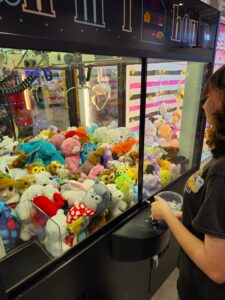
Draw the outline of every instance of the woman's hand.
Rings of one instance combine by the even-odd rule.
[[[183,212],[181,211],[174,211],[173,213],[175,217],[179,218],[177,219],[182,219],[183,215]]]
[[[151,203],[151,217],[152,219],[166,221],[166,217],[168,214],[172,214],[172,212],[166,201],[162,198],[158,196],[155,196],[155,202]]]

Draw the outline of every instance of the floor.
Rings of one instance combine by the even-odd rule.
[[[151,299],[152,300],[177,300],[178,296],[177,297],[176,283],[178,276],[178,271],[179,270],[175,269],[161,287],[154,295]]]

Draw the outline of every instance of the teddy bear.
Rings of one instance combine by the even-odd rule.
[[[71,248],[65,243],[66,238],[69,234],[67,227],[67,223],[66,222],[67,218],[64,214],[63,210],[59,209],[56,214],[47,221],[45,230],[46,232],[46,236],[43,242],[47,251],[54,257],[57,257],[63,254],[64,252],[69,250]]]
[[[67,167],[68,168],[70,172],[74,173],[79,169],[80,161],[80,156],[81,144],[76,136],[70,138],[68,138],[62,143],[61,147],[61,151],[64,156],[65,156]]]
[[[49,142],[53,144],[54,146],[55,144],[56,149],[59,150],[61,149],[61,146],[65,139],[65,135],[62,133],[58,133],[54,135],[49,139]]]
[[[127,203],[124,201],[123,200],[124,196],[122,192],[117,188],[116,184],[111,183],[107,185],[107,187],[109,190],[111,195],[109,207],[109,211],[112,217],[113,218],[114,218],[121,214],[127,207]]]

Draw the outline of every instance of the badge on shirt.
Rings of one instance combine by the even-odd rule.
[[[190,177],[186,183],[185,188],[185,189],[188,193],[193,192],[193,193],[197,193],[204,184],[204,179],[201,177],[203,173],[204,169],[203,167],[198,170],[200,171],[198,171]]]

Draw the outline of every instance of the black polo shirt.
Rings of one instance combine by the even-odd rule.
[[[187,182],[185,188],[183,208],[183,224],[197,237],[203,241],[205,234],[221,238],[225,238],[225,156],[216,159],[212,159],[207,165],[192,176]],[[219,285],[215,283],[206,276],[189,258],[181,249],[179,264],[180,273],[177,284],[179,296],[181,300],[225,300],[225,284]],[[221,257],[221,261],[225,259],[225,252],[223,257]]]

